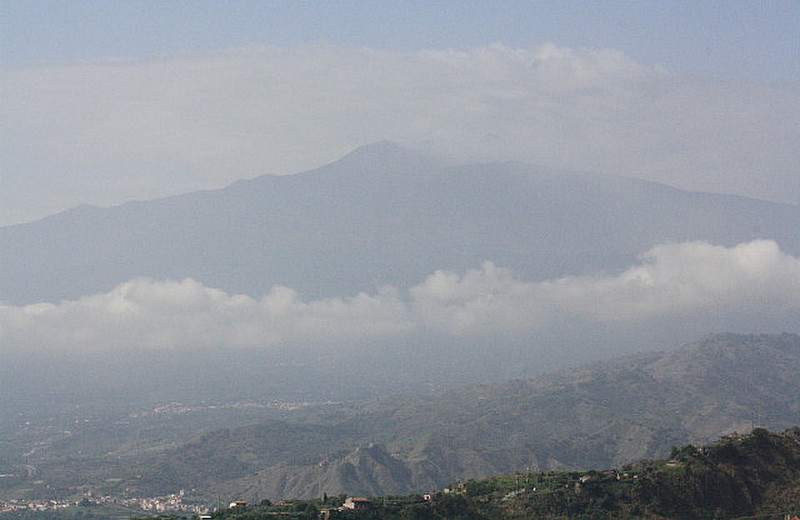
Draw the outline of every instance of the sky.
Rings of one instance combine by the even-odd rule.
[[[83,204],[107,206],[214,188],[263,174],[289,175],[333,162],[361,145],[387,140],[460,162],[516,160],[548,167],[634,177],[687,189],[741,195],[800,205],[800,1],[402,1],[30,1],[0,0],[0,111],[0,226],[29,222]],[[689,340],[713,330],[771,332],[797,329],[800,300],[800,260],[768,238],[726,247],[702,242],[659,244],[622,272],[529,281],[488,260],[464,272],[436,271],[405,289],[390,287],[310,301],[290,287],[277,286],[261,297],[227,293],[196,280],[121,279],[113,290],[68,301],[15,306],[0,302],[0,347],[6,351],[209,348],[222,344],[234,348],[398,342],[430,334],[479,342],[506,335],[524,339],[564,331],[643,331],[643,338],[659,327],[666,337]]]
[[[93,1],[1,1],[0,38],[2,81],[0,161],[0,226],[26,222],[81,204],[111,205],[224,186],[240,178],[301,172],[333,161],[360,145],[387,139],[463,162],[512,159],[556,167],[639,177],[688,189],[737,194],[800,204],[800,3],[795,1],[527,2],[445,1],[441,2]]]
[[[51,1],[3,1],[3,66],[47,62],[140,57],[186,52],[200,53],[259,44],[287,47],[316,43],[406,52],[452,48],[462,50],[501,41],[508,46],[531,49],[548,42],[567,47],[613,48],[646,65],[660,65],[678,73],[766,81],[797,81],[800,70],[798,55],[800,8],[796,1],[664,1],[660,2],[604,1],[533,2],[525,1],[384,1],[293,2],[188,0],[133,2],[113,0]]]

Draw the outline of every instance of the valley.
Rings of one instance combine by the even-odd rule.
[[[454,480],[467,480],[516,471],[581,470],[619,467],[638,460],[665,457],[673,446],[707,442],[725,433],[746,432],[759,425],[781,430],[800,423],[800,389],[795,375],[800,368],[800,335],[712,335],[673,351],[644,353],[527,379],[346,402],[240,402],[223,405],[184,405],[173,403],[112,420],[108,417],[73,425],[72,432],[24,429],[4,438],[15,454],[4,458],[1,494],[5,500],[25,498],[47,499],[91,494],[138,497],[163,496],[185,490],[200,504],[212,505],[218,496],[247,500],[319,497],[323,494],[380,495],[439,490]]]

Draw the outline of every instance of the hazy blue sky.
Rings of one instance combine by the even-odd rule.
[[[0,226],[28,221],[83,203],[107,205],[217,187],[265,173],[290,174],[334,161],[357,146],[386,139],[463,161],[519,159],[547,166],[626,175],[695,190],[738,194],[800,204],[800,4],[797,0],[642,2],[603,1],[283,2],[253,1],[1,1],[2,95],[0,99]]]
[[[571,47],[615,48],[646,65],[663,65],[675,72],[763,80],[797,80],[800,73],[800,4],[797,0],[703,1],[466,1],[227,1],[189,0],[132,2],[111,0],[86,1],[3,1],[3,61],[6,66],[29,62],[128,57],[165,53],[206,51],[255,43],[284,46],[315,42],[403,51],[443,48],[464,49],[498,41],[513,47],[529,48],[548,42]]]

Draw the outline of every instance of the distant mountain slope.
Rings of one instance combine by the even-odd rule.
[[[438,488],[455,479],[473,478],[528,468],[533,470],[607,468],[642,459],[666,456],[673,446],[706,441],[734,431],[745,432],[760,424],[778,430],[800,423],[800,379],[800,335],[742,335],[722,334],[710,336],[674,352],[645,354],[591,365],[569,372],[494,385],[477,385],[446,392],[434,397],[398,396],[375,401],[344,417],[310,420],[301,425],[270,423],[209,433],[182,447],[142,462],[134,471],[142,476],[124,484],[154,493],[192,486],[213,493],[239,493],[251,499],[319,496],[323,491],[329,494],[369,494],[404,493]]]
[[[621,471],[613,470],[578,472],[538,472],[520,471],[513,474],[463,482],[450,486],[450,492],[434,494],[426,499],[418,493],[407,496],[373,497],[369,508],[355,512],[336,512],[341,499],[334,497],[325,502],[319,498],[295,502],[247,506],[246,513],[232,509],[222,509],[214,514],[221,519],[258,518],[280,515],[293,518],[312,518],[318,508],[331,509],[331,518],[392,519],[553,519],[709,519],[714,518],[780,520],[792,517],[800,508],[800,429],[796,427],[781,433],[771,433],[764,429],[756,429],[750,435],[725,437],[707,446],[687,445],[672,452],[670,459],[642,461]]]
[[[692,193],[633,179],[551,171],[512,162],[451,167],[384,142],[359,149],[339,161],[307,173],[278,177],[268,175],[236,183],[224,189],[105,208],[83,206],[32,223],[0,228],[0,301],[16,304],[77,298],[106,290],[137,276],[179,280],[189,277],[225,291],[261,296],[277,283],[298,289],[305,298],[351,294],[387,283],[405,288],[438,269],[464,271],[489,260],[529,279],[620,269],[657,243],[703,239],[728,246],[757,238],[775,239],[786,253],[800,255],[800,207],[737,197]]]

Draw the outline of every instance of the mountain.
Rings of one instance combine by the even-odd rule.
[[[238,478],[221,487],[230,492],[238,489],[248,497],[280,498],[318,496],[322,490],[330,494],[393,494],[440,488],[456,478],[475,478],[523,468],[546,469],[582,469],[616,467],[639,459],[666,456],[672,446],[710,441],[724,433],[748,431],[760,423],[776,430],[800,424],[800,383],[794,375],[800,370],[800,335],[748,336],[724,334],[711,336],[673,352],[645,354],[592,365],[552,375],[494,385],[477,385],[452,390],[434,397],[402,396],[382,399],[363,406],[356,415],[322,427],[330,433],[342,430],[340,452],[315,439],[318,426],[304,425],[308,431],[294,441],[281,437],[292,446],[276,450],[284,458],[278,462],[254,454],[254,450],[275,453],[268,443],[275,442],[273,435],[256,436],[253,431],[293,432],[292,426],[263,425],[212,433],[194,442],[209,454],[231,453],[231,466],[247,461]],[[172,455],[193,464],[183,475],[198,475],[201,467],[223,468],[228,466],[188,451],[188,445]],[[204,487],[218,479],[192,481],[192,487]],[[307,462],[287,458],[298,451],[311,460]],[[170,466],[171,456],[158,456],[160,463]],[[240,439],[233,444],[242,449],[230,451],[230,439]],[[155,473],[169,474],[160,467]]]
[[[303,410],[248,425],[207,431],[186,442],[153,446],[137,452],[127,451],[123,437],[118,448],[106,445],[82,459],[77,455],[79,447],[93,444],[76,430],[71,441],[39,446],[24,459],[27,468],[35,466],[38,472],[18,484],[31,487],[33,478],[49,489],[67,489],[75,485],[70,479],[79,474],[83,482],[108,492],[123,490],[138,496],[162,495],[181,489],[196,489],[209,500],[221,494],[250,500],[347,494],[397,494],[439,489],[453,480],[484,477],[528,468],[536,471],[601,469],[668,455],[674,446],[710,441],[724,434],[749,431],[757,425],[781,430],[800,423],[800,379],[800,335],[768,335],[714,334],[674,351],[639,354],[543,376],[491,385],[471,385],[431,395],[405,394],[345,406]],[[173,421],[191,420],[189,412]]]
[[[701,239],[728,246],[758,238],[774,239],[787,254],[800,255],[800,207],[737,197],[688,192],[634,179],[547,170],[519,163],[496,163],[453,166],[384,142],[357,149],[343,159],[312,171],[286,176],[263,176],[234,183],[226,188],[107,208],[83,206],[31,223],[0,228],[0,301],[10,304],[54,302],[108,291],[118,284],[140,276],[177,280],[189,277],[224,291],[260,297],[278,283],[296,289],[306,298],[350,295],[386,284],[406,288],[441,268],[458,272],[479,267],[485,260],[510,269],[524,279],[539,280],[570,274],[613,272],[631,264],[636,257],[656,244]]]
[[[329,510],[330,518],[389,519],[557,519],[707,519],[715,518],[781,520],[790,517],[800,509],[800,429],[794,428],[781,433],[771,433],[764,429],[756,429],[749,435],[726,436],[707,446],[688,445],[673,451],[669,460],[650,460],[627,466],[623,471],[612,470],[577,472],[522,472],[479,480],[471,480],[450,486],[449,492],[421,495],[373,497],[365,509],[357,511],[340,510],[341,498],[302,500],[287,503],[251,505],[243,508],[219,509],[214,516],[221,519],[264,518],[275,515],[298,519],[315,518],[319,509]]]

